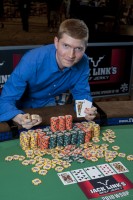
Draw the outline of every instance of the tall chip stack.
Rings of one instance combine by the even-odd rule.
[[[52,132],[55,132],[59,130],[59,118],[57,117],[51,117],[50,122],[51,126],[50,127]]]
[[[59,131],[63,131],[66,130],[66,120],[65,116],[58,116],[59,122]]]
[[[23,150],[31,149],[30,148],[30,136],[26,131],[22,131],[20,134],[20,145]]]

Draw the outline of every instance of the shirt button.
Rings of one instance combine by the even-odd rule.
[[[51,94],[52,93],[49,93],[49,97]]]
[[[56,85],[53,86],[56,87]]]

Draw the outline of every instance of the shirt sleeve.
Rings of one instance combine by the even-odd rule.
[[[89,71],[90,73],[89,62],[87,56],[85,56],[83,60],[80,64],[80,70],[77,72],[81,74],[80,75],[75,85],[72,89],[71,91],[73,96],[74,100],[81,100],[85,99],[91,101],[92,103],[91,90],[90,92],[89,77]]]
[[[22,96],[27,86],[27,82],[28,80],[31,76],[31,70],[25,58],[22,58],[22,59],[9,78],[5,84],[2,90],[0,98],[0,120],[1,122],[10,120],[11,119],[17,115],[21,113],[25,113],[23,111],[18,109],[17,106],[16,107],[18,101]]]

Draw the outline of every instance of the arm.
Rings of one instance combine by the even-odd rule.
[[[10,120],[11,119],[15,122],[21,125],[25,128],[31,128],[31,127],[39,124],[42,120],[40,116],[36,119],[27,118],[27,114],[26,114],[21,110],[17,108],[17,103],[21,98],[27,86],[27,84],[30,79],[31,76],[32,78],[32,67],[30,67],[30,63],[27,63],[26,59],[22,59],[19,64],[13,72],[8,80],[4,86],[0,98],[0,120],[1,122]],[[33,67],[32,63],[31,64]]]

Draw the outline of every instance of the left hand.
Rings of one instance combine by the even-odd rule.
[[[96,107],[92,107],[90,108],[86,108],[84,112],[86,113],[85,119],[88,121],[91,121],[96,117],[97,113],[97,108]]]

